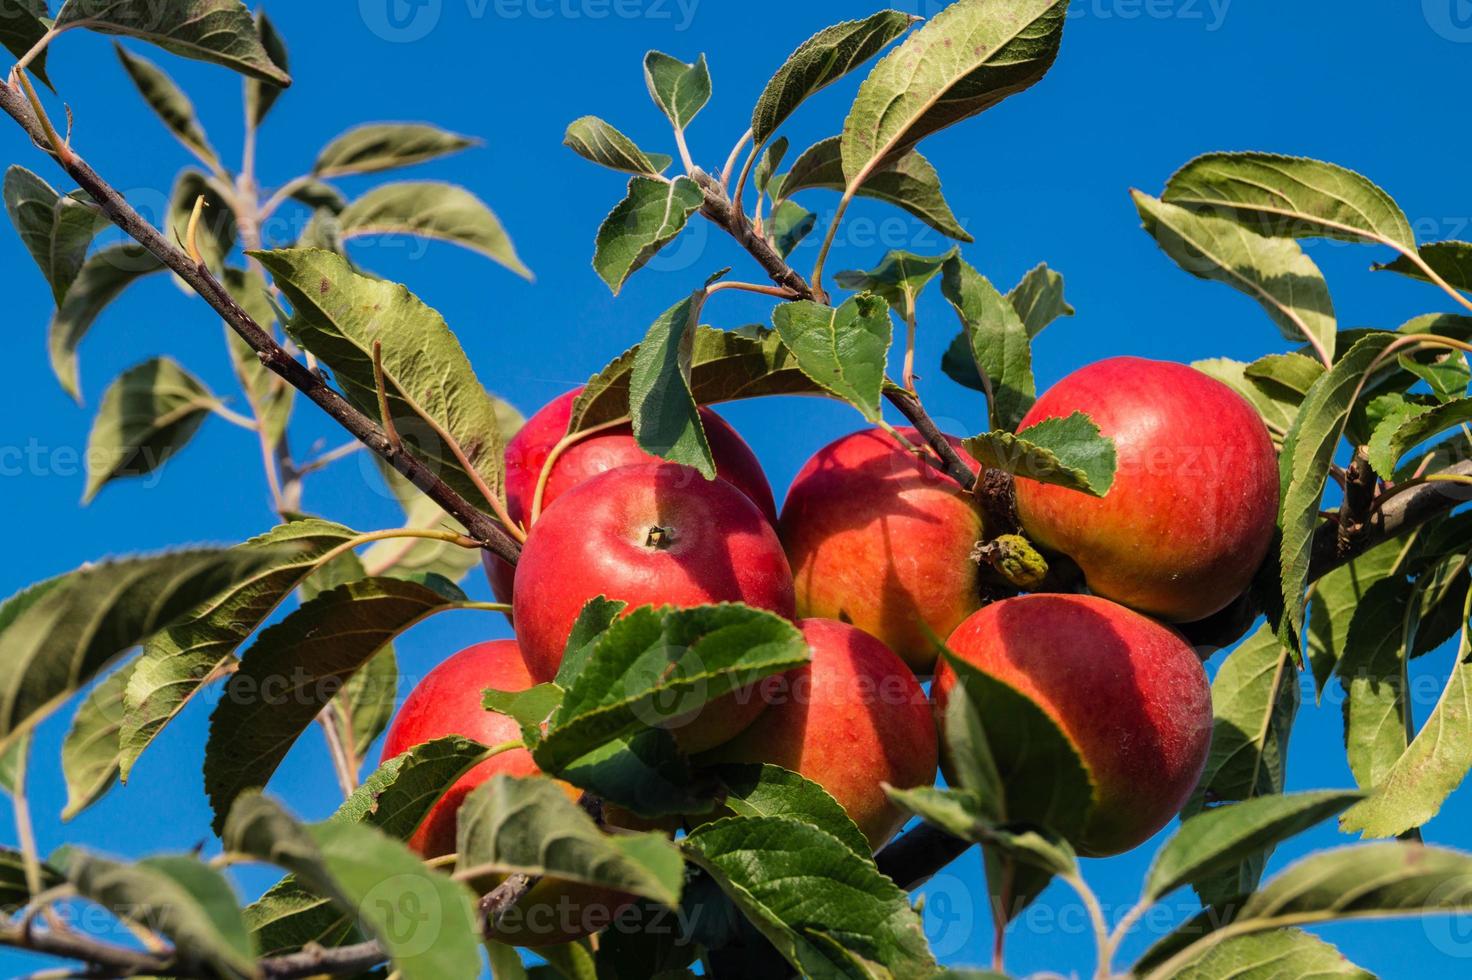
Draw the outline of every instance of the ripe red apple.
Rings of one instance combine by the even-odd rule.
[[[533,415],[507,445],[505,486],[509,518],[525,527],[531,519],[536,487],[549,456],[567,433],[574,401],[583,389],[578,388],[559,396]],[[626,465],[659,461],[638,447],[629,424],[585,435],[562,452],[552,466],[543,495],[543,509],[570,488],[601,473]],[[719,476],[745,492],[775,526],[777,510],[770,486],[755,454],[738,433],[712,409],[702,407],[700,414]],[[486,552],[483,561],[498,601],[510,602],[514,575],[512,567]]]
[[[608,471],[564,492],[533,526],[516,570],[514,612],[517,635],[532,678],[542,682],[555,678],[573,624],[586,602],[600,595],[627,602],[631,609],[646,605],[686,607],[735,601],[791,619],[794,605],[792,575],[775,532],[758,506],[736,487],[722,479],[708,480],[692,468],[670,464],[639,464]],[[726,740],[744,728],[761,710],[760,701],[729,695],[707,705],[692,718],[671,719],[671,732],[688,752],[700,752]]]
[[[1016,481],[1018,511],[1027,532],[1038,544],[1071,557],[1083,571],[1092,592],[1173,622],[1195,622],[1222,610],[1246,590],[1271,545],[1278,507],[1279,470],[1271,439],[1257,412],[1230,387],[1186,365],[1127,357],[1103,360],[1066,376],[1042,396],[1020,425],[1024,429],[1044,420],[1084,411],[1116,445],[1119,466],[1113,486],[1102,499],[1023,478]]]
[[[993,603],[968,618],[951,636],[947,645],[956,656],[1032,698],[1070,738],[1096,783],[1096,804],[1081,839],[1075,843],[1083,853],[1099,857],[1124,852],[1147,840],[1179,812],[1196,785],[1207,758],[1213,722],[1210,686],[1197,655],[1175,631],[1113,602],[1093,596],[1034,594]],[[936,715],[943,732],[946,706],[957,677],[942,663],[933,687]],[[942,769],[950,779],[954,771],[942,739]]]
[[[798,622],[813,654],[810,664],[786,674],[765,679],[759,686],[760,699],[768,707],[746,731],[708,756],[709,761],[775,764],[799,773],[822,786],[843,806],[876,851],[899,830],[907,818],[887,798],[881,782],[905,789],[931,785],[936,777],[938,746],[929,700],[906,663],[877,639],[854,627],[831,620],[808,619]]]
[[[522,737],[516,721],[485,710],[482,706],[482,692],[488,688],[518,692],[533,685],[515,641],[499,640],[478,644],[456,653],[432,670],[410,693],[387,731],[382,753],[384,762],[430,740],[457,735],[492,746]],[[528,892],[503,922],[497,937],[515,945],[539,946],[573,941],[607,926],[616,912],[632,900],[625,894],[558,879],[544,879]],[[407,844],[426,859],[451,854],[456,850],[456,814],[470,792],[497,774],[525,777],[540,773],[528,750],[518,749],[498,754],[466,772],[435,805]],[[578,799],[579,791],[566,784],[560,784],[571,799]],[[475,884],[488,892],[498,881],[493,879]]]
[[[857,432],[829,444],[806,462],[789,491],[778,526],[793,569],[799,616],[850,622],[884,642],[918,673],[928,674],[936,659],[934,636],[943,637],[980,605],[980,569],[971,554],[982,535],[983,520],[966,491],[939,470],[905,450],[887,433],[876,429]],[[910,441],[921,446],[925,440],[912,430],[901,430]]]

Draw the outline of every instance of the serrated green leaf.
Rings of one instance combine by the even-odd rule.
[[[532,273],[519,258],[509,237],[497,216],[477,197],[462,187],[438,182],[401,182],[378,187],[352,203],[337,216],[337,232],[342,241],[361,237],[407,235],[457,244],[488,257],[526,279],[533,279]]]
[[[801,44],[787,59],[766,85],[753,110],[752,127],[755,145],[762,146],[807,98],[856,69],[905,32],[919,18],[897,10],[884,10],[861,20],[847,21],[822,30]]]
[[[850,187],[860,186],[873,169],[937,131],[975,115],[1034,84],[1048,71],[1057,55],[1068,5],[1067,0],[1025,0],[1004,5],[982,0],[960,0],[940,12],[876,65],[862,84],[846,121],[842,139],[843,168]]]
[[[1011,298],[1003,297],[987,279],[956,254],[945,263],[941,291],[960,319],[962,328],[941,364],[946,374],[959,383],[983,391],[987,396],[991,425],[996,430],[1014,431],[1036,400],[1036,384],[1033,376],[1029,329]]]
[[[104,394],[89,436],[86,459],[87,481],[82,503],[90,503],[103,486],[117,479],[144,476],[157,470],[188,443],[218,401],[198,379],[168,358],[156,358],[130,369],[119,376]]]
[[[1288,977],[1330,980],[1375,980],[1374,975],[1352,964],[1334,947],[1312,935],[1295,929],[1280,929],[1240,936],[1222,942],[1199,957],[1183,964],[1169,976],[1174,980],[1277,980]]]
[[[78,708],[63,742],[61,755],[62,769],[68,792],[67,804],[61,815],[63,820],[69,820],[99,800],[112,786],[118,777],[121,752],[119,742],[123,713],[123,699],[133,666],[130,662],[95,686]]]
[[[876,168],[856,191],[857,195],[897,205],[943,235],[965,242],[975,240],[961,225],[943,196],[939,175],[929,161],[915,150],[909,150]],[[781,179],[779,195],[784,199],[803,190],[817,188],[844,191],[847,183],[843,172],[839,137],[831,137],[812,146],[795,161],[791,170]]]
[[[836,309],[809,301],[796,301],[776,307],[773,320],[778,335],[795,357],[799,368],[815,383],[856,408],[871,422],[878,422],[882,413],[882,398],[888,354],[892,339],[892,325],[886,303],[878,296],[863,293],[849,299]]]
[[[786,258],[812,231],[816,224],[816,215],[791,201],[782,199],[774,208],[766,223],[766,230],[769,240],[780,255]]]
[[[247,117],[256,128],[260,126],[283,91],[281,86],[248,78],[245,88],[246,107]],[[289,73],[289,57],[284,41],[263,9],[256,11],[255,20],[257,30],[262,46],[272,63],[284,74]]]
[[[56,16],[55,29],[62,30],[83,27],[100,33],[138,38],[156,45],[179,56],[218,64],[246,75],[286,86],[291,84],[291,78],[274,64],[262,44],[249,11],[240,0],[179,0],[171,6],[167,16],[161,16],[155,0],[112,0],[101,6],[88,0],[66,0]]]
[[[1397,359],[1399,366],[1427,383],[1437,400],[1446,403],[1465,396],[1472,381],[1472,374],[1465,356],[1462,352],[1453,350],[1439,359],[1424,363],[1406,355],[1399,355]]]
[[[1032,828],[997,826],[987,815],[987,808],[974,791],[921,787],[909,790],[899,790],[887,786],[886,791],[892,801],[928,823],[964,840],[984,845],[1052,875],[1071,875],[1077,872],[1077,858],[1074,850],[1068,842],[1045,831]]]
[[[26,55],[47,33],[48,0],[0,0],[0,43],[18,59]],[[48,86],[52,86],[45,69],[47,51],[43,49],[28,65],[28,70]]]
[[[705,294],[697,292],[671,307],[652,324],[633,356],[629,374],[628,403],[634,436],[640,448],[655,456],[695,468],[709,480],[716,477],[715,463],[690,383],[691,348]]]
[[[770,764],[727,764],[715,768],[715,774],[725,789],[724,806],[733,814],[744,817],[785,817],[801,821],[829,833],[850,847],[857,854],[868,859],[871,850],[863,834],[837,801],[821,786],[792,771]]]
[[[1365,592],[1349,624],[1345,650],[1337,672],[1346,695],[1344,706],[1344,736],[1349,764],[1358,784],[1367,790],[1378,786],[1407,748],[1410,737],[1410,708],[1404,662],[1408,659],[1406,628],[1412,589],[1410,583],[1399,577],[1378,581]]]
[[[595,650],[602,635],[628,607],[628,603],[621,600],[611,600],[601,595],[586,601],[575,620],[566,642],[563,657],[554,680],[558,686],[564,690],[572,684],[580,674]]]
[[[1045,419],[1015,435],[1005,430],[994,431],[964,441],[968,453],[984,465],[1039,482],[1061,486],[1102,498],[1112,486],[1117,463],[1114,441],[1104,435],[1087,415],[1076,412],[1066,417]]]
[[[43,179],[22,167],[13,164],[5,173],[3,196],[9,216],[27,249],[47,279],[59,308],[83,265],[88,249],[98,231],[107,223],[105,217],[84,199],[81,192],[71,195],[60,195]]]
[[[695,829],[681,843],[687,857],[711,875],[747,918],[802,975],[824,980],[883,975],[903,980],[932,976],[936,970],[919,916],[909,905],[907,894],[880,873],[870,860],[856,854],[837,838],[804,822],[785,817],[730,817]]]
[[[280,560],[282,550],[202,549],[96,563],[28,588],[0,605],[0,751],[128,650],[181,618],[198,604],[254,574],[269,563]]]
[[[890,250],[874,269],[866,271],[846,271],[838,273],[835,278],[839,285],[847,289],[868,291],[880,296],[901,314],[912,308],[915,301],[926,286],[956,254],[954,249],[942,255],[930,257],[899,250]]]
[[[1197,278],[1225,283],[1251,297],[1261,305],[1286,339],[1309,342],[1327,359],[1332,359],[1338,329],[1329,290],[1318,267],[1292,238],[1267,237],[1236,221],[1210,210],[1192,211],[1135,191],[1131,193],[1147,232],[1173,261]]]
[[[1432,271],[1453,288],[1465,291],[1472,291],[1472,243],[1457,241],[1443,241],[1422,245],[1417,251],[1419,256]],[[1373,265],[1375,271],[1391,271],[1427,282],[1433,281],[1418,264],[1406,256],[1402,255],[1390,263]]]
[[[686,64],[675,58],[657,51],[649,51],[644,60],[645,80],[652,98],[678,131],[684,130],[709,100],[711,93],[711,81],[704,54],[693,64]]]
[[[318,178],[329,178],[355,174],[364,174],[411,166],[458,152],[477,145],[477,140],[422,123],[373,123],[356,127],[335,138],[320,152],[312,172]]]
[[[1376,427],[1368,448],[1368,458],[1376,473],[1386,479],[1392,479],[1401,458],[1412,449],[1450,429],[1458,428],[1472,421],[1472,398],[1460,398],[1434,407],[1411,405],[1390,415]]]
[[[678,849],[660,833],[607,836],[580,807],[566,796],[554,781],[543,778],[520,779],[499,774],[469,794],[460,812],[457,840],[457,868],[462,872],[474,869],[559,878],[648,898],[669,907],[678,907],[683,881],[683,864]]]
[[[661,249],[681,232],[690,218],[704,204],[704,193],[696,182],[682,175],[671,181],[637,176],[630,180],[627,195],[604,220],[597,233],[593,263],[596,271],[616,296],[634,272],[638,271]]]
[[[87,258],[78,271],[56,313],[49,328],[48,347],[52,368],[64,390],[80,401],[77,356],[77,348],[101,312],[129,286],[142,277],[162,270],[164,266],[140,245],[128,243],[105,247]]]
[[[569,124],[562,143],[584,158],[605,167],[634,175],[655,176],[663,173],[672,164],[672,158],[664,154],[648,153],[642,150],[630,139],[614,127],[598,117],[584,116]]]
[[[1307,645],[1309,661],[1320,697],[1345,655],[1351,621],[1369,590],[1379,582],[1393,575],[1404,579],[1406,561],[1415,538],[1414,533],[1410,538],[1387,541],[1376,546],[1342,566],[1327,573],[1314,583],[1312,587]]]
[[[1210,153],[1192,160],[1171,177],[1162,196],[1165,201],[1188,208],[1229,211],[1271,234],[1303,238],[1322,237],[1355,242],[1373,242],[1415,249],[1415,236],[1404,214],[1387,193],[1361,175],[1333,164],[1302,158],[1253,152],[1245,153]]]
[[[735,604],[682,609],[642,607],[620,618],[601,634],[581,671],[571,682],[545,736],[533,753],[542,770],[553,773],[606,742],[686,714],[719,697],[769,675],[798,667],[810,660],[808,646],[794,626],[771,614]]]
[[[188,246],[188,233],[194,207],[198,198],[203,197],[205,201],[195,242],[206,265],[217,272],[223,269],[224,260],[235,247],[238,235],[236,220],[225,190],[212,179],[195,170],[185,170],[178,178],[171,193],[165,233],[184,248]],[[181,288],[187,288],[186,284],[176,279]]]
[[[658,729],[647,730],[609,741],[563,767],[558,773],[558,778],[595,796],[641,817],[655,819],[707,813],[714,808],[714,785],[708,777],[697,775],[669,732]]]
[[[192,102],[167,73],[151,61],[130,53],[119,44],[115,44],[115,50],[126,72],[147,104],[177,139],[204,162],[215,167],[220,167],[219,156],[211,145],[198,119]]]
[[[373,342],[382,341],[382,359],[390,412],[417,455],[468,500],[483,496],[456,458],[445,437],[455,440],[492,493],[501,494],[504,471],[504,448],[496,403],[477,379],[465,353],[442,317],[402,286],[355,273],[343,257],[317,249],[253,252],[294,306],[288,332],[330,368],[348,399],[373,418],[380,416],[373,367]]]
[[[421,583],[391,578],[371,578],[349,583],[311,599],[278,623],[265,630],[243,657],[212,717],[205,753],[205,786],[216,815],[215,828],[222,827],[231,808],[243,792],[266,785],[292,745],[340,690],[392,639],[428,617],[466,601],[459,589],[443,579]]]

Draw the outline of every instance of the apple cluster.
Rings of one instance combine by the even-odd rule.
[[[811,649],[809,665],[725,695],[666,727],[696,763],[770,763],[817,782],[843,806],[876,851],[899,830],[905,818],[883,789],[923,787],[954,768],[941,730],[957,676],[937,655],[940,636],[952,654],[1032,699],[1071,741],[1095,787],[1095,805],[1076,847],[1090,856],[1120,853],[1144,842],[1181,810],[1206,764],[1212,726],[1211,692],[1199,656],[1172,625],[1199,620],[1223,609],[1245,590],[1271,544],[1278,503],[1277,461],[1268,433],[1256,412],[1230,388],[1187,366],[1119,357],[1079,369],[1043,395],[1019,428],[1084,411],[1115,444],[1118,466],[1110,492],[1097,498],[1018,475],[1016,509],[1025,533],[1044,553],[1066,555],[1082,570],[1087,594],[1039,592],[991,600],[975,552],[990,533],[976,498],[926,457],[916,431],[859,430],[819,450],[798,473],[780,513],[757,457],[734,429],[709,408],[701,411],[719,475],[714,479],[645,454],[627,427],[600,429],[550,458],[566,434],[577,390],[538,411],[506,448],[508,514],[529,531],[516,569],[488,556],[487,571],[498,597],[512,604],[516,639],[474,645],[442,662],[410,694],[386,736],[385,759],[451,733],[494,744],[518,737],[516,722],[481,708],[484,689],[519,691],[554,678],[575,620],[587,602],[601,595],[637,607],[742,603],[795,621]],[[429,858],[455,850],[455,810],[472,789],[496,774],[530,775],[538,771],[528,752],[498,754],[466,774],[440,802],[410,843]],[[617,909],[626,898],[547,879],[521,903]],[[557,929],[509,931],[505,941],[531,946],[566,941],[597,926],[565,922]],[[609,810],[610,828],[642,826],[634,816]]]

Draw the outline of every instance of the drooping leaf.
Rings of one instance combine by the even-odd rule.
[[[608,168],[634,175],[655,176],[663,173],[672,164],[672,158],[663,154],[645,152],[620,131],[600,118],[585,115],[568,125],[563,143],[584,158]]]
[[[357,672],[393,638],[428,617],[464,601],[464,593],[445,580],[430,580],[423,584],[400,579],[374,578],[348,583],[312,599],[278,623],[266,629],[241,659],[240,668],[228,680],[224,696],[213,714],[205,754],[205,786],[216,815],[216,828],[222,827],[235,801],[248,789],[264,787],[296,739]]]
[[[781,257],[787,258],[792,252],[812,231],[816,224],[816,215],[791,201],[783,200],[776,205],[766,222],[767,236]]]
[[[495,402],[476,377],[467,356],[441,316],[402,286],[355,273],[341,256],[319,250],[294,249],[252,253],[269,270],[294,307],[288,331],[330,368],[346,396],[361,410],[377,419],[379,412],[373,365],[373,342],[382,341],[382,361],[390,411],[411,448],[463,496],[474,501],[482,496],[449,447],[450,439],[456,443],[493,493],[501,493],[504,470],[504,446]]]
[[[283,91],[281,86],[251,78],[246,81],[246,106],[247,116],[254,126],[259,127]],[[273,64],[284,74],[289,72],[288,53],[283,39],[263,9],[256,11],[255,22],[262,46]]]
[[[683,862],[675,845],[658,832],[608,836],[553,780],[498,775],[472,792],[460,809],[457,840],[457,869],[463,873],[473,869],[552,877],[615,890],[647,898],[672,908],[678,906],[683,880]]]
[[[871,850],[862,832],[834,798],[821,786],[796,773],[778,766],[763,764],[728,764],[717,767],[716,774],[726,791],[724,806],[733,814],[744,817],[783,817],[798,820],[823,830],[849,846],[857,854],[868,859]]]
[[[1405,669],[1408,656],[1406,629],[1412,586],[1402,578],[1388,578],[1368,588],[1349,623],[1345,651],[1336,671],[1345,690],[1344,717],[1345,743],[1350,767],[1359,785],[1368,790],[1378,786],[1407,748],[1411,734],[1408,730],[1410,706]]]
[[[215,167],[220,167],[218,155],[211,145],[198,119],[192,102],[166,72],[147,59],[130,53],[120,44],[115,44],[115,50],[126,72],[148,105],[177,139],[204,162]]]
[[[164,269],[163,265],[140,245],[121,244],[105,247],[87,258],[78,271],[49,327],[48,347],[52,368],[65,392],[80,400],[77,357],[78,346],[101,312],[130,285],[142,277]]]
[[[972,242],[973,238],[962,226],[942,194],[940,178],[931,163],[915,150],[909,150],[876,168],[857,189],[857,196],[880,200],[898,206],[941,233],[964,242]],[[846,187],[840,148],[840,137],[831,137],[812,146],[795,161],[792,168],[781,180],[780,196],[785,199],[805,189],[823,188],[842,192]]]
[[[1267,237],[1236,221],[1209,210],[1191,211],[1135,191],[1132,196],[1148,233],[1170,258],[1193,276],[1231,285],[1260,304],[1287,340],[1308,341],[1328,359],[1333,359],[1337,324],[1328,288],[1318,267],[1292,238]]]
[[[439,182],[401,182],[378,187],[352,203],[337,216],[338,233],[343,240],[371,236],[407,235],[453,243],[480,253],[527,279],[532,279],[532,273],[519,258],[509,237],[497,216],[477,197],[461,187]]]
[[[77,195],[60,195],[43,179],[22,167],[13,164],[5,173],[3,196],[9,216],[27,249],[47,279],[58,307],[83,266],[87,251],[96,234],[106,223],[106,219],[91,205]],[[6,19],[0,15],[0,25]]]
[[[1112,486],[1117,464],[1117,456],[1113,440],[1104,436],[1088,415],[1076,412],[1066,417],[1045,419],[1015,435],[1003,429],[964,440],[967,452],[984,465],[1040,482],[1061,486],[1102,498]]]
[[[18,59],[26,55],[47,33],[48,0],[0,0],[0,43]],[[51,85],[45,69],[47,51],[43,50],[28,64],[28,70],[47,85]]]
[[[125,781],[134,763],[162,729],[206,683],[221,676],[234,664],[236,650],[319,563],[327,552],[352,540],[356,533],[340,525],[313,519],[287,523],[234,549],[255,561],[250,573],[232,580],[225,590],[149,639],[133,671],[125,693],[125,711],[120,738],[122,776]]]
[[[892,338],[892,325],[886,303],[874,294],[863,293],[849,299],[836,309],[809,301],[796,301],[776,307],[773,321],[778,335],[795,357],[799,368],[815,383],[856,408],[871,422],[879,421],[882,411],[882,397],[888,354]]]
[[[910,907],[907,894],[839,839],[807,823],[786,816],[730,817],[697,828],[681,842],[686,856],[712,876],[745,916],[801,974],[820,980],[885,975],[901,980],[932,976],[936,970],[919,915]]]
[[[171,6],[168,16],[161,16],[155,0],[112,0],[102,5],[86,0],[66,0],[56,15],[55,28],[59,30],[82,27],[105,34],[132,37],[147,41],[179,56],[218,64],[249,76],[287,86],[292,81],[272,60],[262,44],[250,12],[240,0],[182,0]]]
[[[678,131],[684,130],[709,100],[711,93],[711,81],[704,54],[693,64],[686,64],[671,56],[651,50],[644,59],[645,80],[652,98]]]
[[[411,166],[462,151],[478,144],[476,140],[423,123],[374,123],[356,127],[335,138],[321,151],[313,168],[313,174],[320,178],[331,178],[354,174],[364,174]]]
[[[68,794],[67,806],[62,813],[62,820],[69,820],[96,802],[112,787],[119,773],[120,753],[119,738],[123,713],[123,697],[134,664],[128,664],[117,670],[97,685],[78,708],[62,745],[61,761]]]
[[[846,21],[820,31],[802,44],[793,52],[766,85],[753,111],[752,126],[755,145],[762,146],[807,98],[856,69],[905,32],[918,18],[897,10],[884,10],[861,20]]]
[[[104,485],[117,479],[144,476],[156,471],[187,444],[217,401],[199,380],[169,358],[156,358],[123,372],[105,392],[89,436],[86,460],[88,476],[82,503],[89,503]]]
[[[636,176],[630,180],[627,195],[604,220],[597,233],[593,263],[596,271],[616,296],[631,275],[646,264],[654,255],[681,232],[690,218],[704,204],[704,193],[696,182],[681,175],[672,181]]]
[[[1244,221],[1258,225],[1268,233],[1301,238],[1324,237],[1353,242],[1376,242],[1414,249],[1416,238],[1403,212],[1385,192],[1364,177],[1342,167],[1310,159],[1254,152],[1206,154],[1188,163],[1170,178],[1162,200],[1187,208],[1230,211]]]
[[[1035,83],[1049,70],[1058,52],[1068,0],[1022,0],[1004,5],[986,0],[962,0],[941,11],[875,66],[860,88],[845,124],[842,140],[843,169],[850,187],[861,185],[871,170],[915,145],[926,136],[975,115]]]
[[[238,231],[233,210],[226,195],[214,180],[196,170],[185,170],[180,176],[172,189],[165,233],[184,248],[188,247],[188,231],[196,201],[203,196],[205,202],[195,240],[201,257],[209,268],[218,271],[223,269],[224,260],[235,247]]]
[[[941,365],[949,377],[961,384],[982,390],[987,395],[991,426],[998,430],[1013,432],[1036,400],[1036,388],[1032,366],[1029,328],[1011,298],[1003,297],[987,279],[956,254],[946,261],[940,288],[963,325]]]
[[[640,448],[653,455],[697,469],[708,479],[714,479],[716,474],[714,459],[691,387],[689,375],[690,351],[704,298],[703,292],[697,292],[671,307],[652,324],[633,357],[629,376],[628,403],[634,436]]]
[[[178,620],[198,604],[281,558],[281,550],[202,549],[96,563],[30,587],[0,605],[0,751],[128,650]]]

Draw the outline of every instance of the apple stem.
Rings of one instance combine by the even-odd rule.
[[[655,525],[649,528],[645,544],[647,548],[662,550],[673,544],[674,539],[673,530]]]

